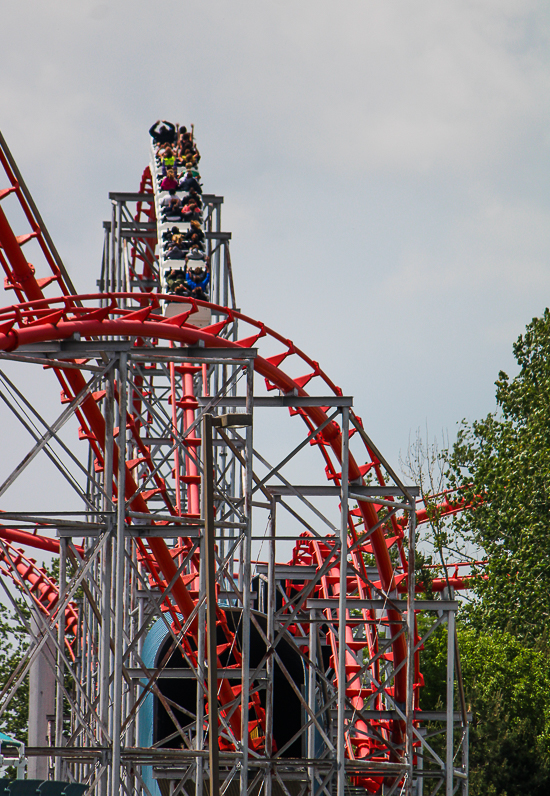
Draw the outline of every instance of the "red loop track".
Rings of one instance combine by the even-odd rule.
[[[0,309],[0,351],[14,352],[26,345],[79,337],[83,339],[115,337],[134,338],[143,346],[162,340],[179,346],[200,344],[208,348],[256,347],[255,371],[264,377],[267,390],[277,389],[283,394],[343,394],[317,363],[288,340],[259,321],[228,308],[181,298],[182,314],[164,319],[158,305],[163,296],[144,292],[76,295],[39,217],[12,163],[0,146],[0,158],[11,186],[0,194],[0,260],[6,275],[6,288],[14,290],[19,303]],[[407,557],[403,542],[403,523],[393,519],[377,528],[380,507],[361,500],[348,517],[351,571],[357,574],[348,576],[348,594],[370,599],[374,587],[389,598],[406,589]],[[304,407],[290,412],[301,416],[322,456],[328,480],[339,486],[342,468],[342,431],[335,421],[328,422],[320,433],[315,430],[328,421],[327,412],[321,407]],[[363,643],[347,637],[346,693],[351,704],[360,709],[365,699],[377,693],[375,687],[364,688],[358,675],[366,649],[375,662],[372,667],[373,682],[378,682],[377,639],[372,611],[362,610],[367,630]],[[104,464],[105,421],[96,396],[88,395],[75,412],[81,424],[81,435],[92,447],[99,468]],[[177,571],[173,552],[162,538],[152,537],[141,543],[141,556],[153,580],[161,587],[175,577]],[[377,483],[384,484],[382,465],[360,435],[352,431],[354,450],[349,456],[349,481],[355,484],[364,483],[366,474],[373,475]],[[385,615],[393,638],[392,656],[397,673],[391,696],[398,703],[406,702],[406,636],[398,631],[400,615],[389,607]],[[16,550],[17,570],[31,585],[40,609],[50,615],[56,604],[55,584]],[[305,535],[294,550],[292,564],[322,567],[334,552],[329,538],[324,543]],[[189,578],[179,577],[172,591],[172,600],[166,602],[176,624],[191,618],[195,608]],[[16,236],[1,207],[1,200],[15,194],[31,228],[29,232]],[[123,490],[134,511],[148,513],[148,493],[139,490],[133,469],[127,465]],[[79,394],[85,386],[84,376],[77,369],[53,367],[67,400]],[[318,597],[339,597],[340,564],[336,558],[322,579]],[[195,328],[188,320],[197,303],[210,307],[222,320],[206,328]],[[140,452],[140,461],[153,473],[153,463],[140,436],[140,427],[130,414],[127,430]],[[348,756],[359,758],[372,751],[372,739],[365,733],[348,741]],[[43,257],[41,274],[26,259],[24,246],[30,239],[38,240]],[[170,514],[181,514],[181,506],[172,503],[161,479],[157,474],[153,491],[162,495]],[[224,331],[235,319],[248,330],[245,336],[235,342],[224,337]],[[374,556],[379,578],[375,584],[368,580],[364,555]],[[398,744],[403,730],[399,722],[378,724]],[[235,698],[227,680],[222,680],[220,695],[221,709]],[[138,205],[138,217],[154,220],[154,205]],[[180,400],[189,399],[192,387],[182,374]],[[240,733],[240,715],[234,710],[229,719],[236,738]],[[75,629],[77,618],[73,607],[66,611],[67,630]],[[188,510],[194,517],[198,512],[198,484]],[[62,295],[47,299],[43,290],[53,284]],[[330,633],[333,661],[338,660],[338,639]],[[139,255],[134,248],[130,268],[137,277]],[[46,537],[29,534],[39,547],[54,541]],[[422,681],[416,656],[415,701]],[[141,191],[149,189],[151,177],[148,168],[142,178]],[[147,278],[151,271],[145,257],[140,277]],[[197,618],[188,624],[191,637],[197,633]],[[2,573],[11,574],[4,556],[1,567]],[[117,472],[117,449],[115,444],[113,470]],[[33,545],[33,540],[19,537],[19,541]],[[190,408],[189,424],[193,421],[194,409]],[[360,418],[353,416],[353,421],[362,426]],[[275,345],[280,351],[268,355]],[[359,541],[367,531],[368,541]],[[121,485],[114,483],[115,494]],[[375,702],[380,705],[380,691]]]

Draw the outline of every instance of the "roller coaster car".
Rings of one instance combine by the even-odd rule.
[[[198,305],[195,311],[190,314],[188,322],[197,327],[202,328],[211,325],[211,310],[207,307]],[[182,300],[176,301],[163,301],[163,314],[167,317],[173,317],[184,312],[188,312],[191,302],[185,300],[182,296]],[[184,268],[176,268],[177,261],[173,261],[174,265],[166,267],[162,270],[161,283],[161,292],[166,293],[170,293],[174,285],[168,285],[167,280],[168,274],[172,271],[181,274],[182,282],[185,272]]]

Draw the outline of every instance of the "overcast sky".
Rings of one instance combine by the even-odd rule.
[[[136,190],[148,157],[148,127],[159,117],[195,126],[205,190],[225,195],[223,228],[233,233],[232,252],[239,307],[297,342],[350,395],[373,438],[394,464],[418,426],[454,433],[458,419],[480,417],[494,408],[494,382],[500,368],[514,372],[511,346],[528,321],[542,312],[550,296],[549,107],[549,3],[535,0],[347,0],[223,0],[183,1],[20,0],[2,6],[0,125],[79,291],[95,290],[102,247],[101,221],[109,215],[108,191]]]

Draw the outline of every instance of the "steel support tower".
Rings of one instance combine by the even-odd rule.
[[[425,600],[414,578],[418,487],[403,482],[370,438],[352,403],[313,360],[283,336],[237,310],[229,249],[230,234],[221,230],[222,197],[205,194],[205,230],[212,270],[212,303],[160,294],[163,262],[155,159],[145,171],[137,193],[111,193],[112,215],[104,224],[105,240],[98,294],[78,296],[5,143],[0,139],[5,186],[0,186],[0,261],[18,302],[0,310],[0,358],[27,370],[46,366],[60,383],[62,408],[53,422],[46,420],[36,397],[28,398],[0,364],[3,423],[15,416],[35,441],[21,462],[4,461],[0,498],[16,494],[32,461],[42,456],[63,475],[72,498],[54,511],[5,510],[0,528],[0,583],[6,600],[29,630],[29,650],[0,693],[0,717],[27,676],[33,682],[27,755],[36,777],[86,783],[97,796],[222,793],[279,796],[366,794],[467,794],[468,721],[455,648],[456,579],[433,581],[439,599]],[[421,711],[421,644],[444,623],[448,628],[446,707],[440,712]],[[55,579],[28,556],[28,546],[57,556],[59,564]],[[7,202],[23,210],[26,228],[13,231]],[[37,249],[31,266],[24,248],[31,240]],[[76,419],[80,444],[70,441]],[[182,305],[169,317],[166,302]],[[207,325],[193,322],[208,311]]]

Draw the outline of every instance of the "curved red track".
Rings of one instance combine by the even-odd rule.
[[[28,200],[11,165],[0,149],[0,159],[11,183],[7,192],[0,192],[0,200],[11,193],[16,195],[33,232],[16,237],[0,206],[0,261],[6,273],[6,287],[14,289],[20,303],[0,309],[0,351],[15,351],[26,345],[70,338],[75,334],[84,339],[118,336],[138,339],[141,345],[157,341],[167,341],[180,345],[202,344],[206,347],[257,347],[259,352],[254,365],[256,372],[265,378],[267,388],[305,396],[312,385],[318,393],[340,395],[341,391],[314,361],[287,339],[254,319],[224,307],[208,304],[224,320],[201,330],[188,323],[195,302],[182,298],[182,314],[167,320],[159,311],[159,294],[142,293],[75,295],[37,213]],[[358,502],[358,508],[350,513],[348,520],[353,567],[359,574],[347,588],[360,597],[371,597],[371,592],[364,561],[364,553],[374,556],[380,579],[377,585],[386,596],[406,588],[407,559],[403,543],[403,523],[393,520],[378,528],[377,506],[367,502]],[[292,411],[303,419],[323,457],[328,478],[337,486],[341,480],[342,439],[340,426],[332,420],[319,434],[314,431],[329,419],[323,408],[306,407]],[[76,413],[98,461],[102,464],[105,438],[105,420],[95,398],[88,395]],[[151,537],[142,551],[151,575],[161,584],[172,581],[177,571],[172,553],[162,538]],[[380,462],[358,434],[353,434],[356,451],[349,454],[349,481],[363,484],[366,473],[372,472],[379,483],[384,483]],[[393,660],[397,671],[393,696],[396,702],[404,703],[406,696],[406,636],[396,630],[400,615],[391,609],[387,612],[393,636]],[[293,563],[321,566],[330,552],[330,548],[306,536],[295,549]],[[356,660],[348,654],[346,688],[350,702],[360,708],[370,692],[358,685]],[[79,370],[54,367],[55,372],[67,396],[77,396],[86,384]],[[123,492],[135,511],[148,512],[147,499],[138,489],[133,473],[127,467]],[[178,578],[172,592],[178,610],[186,620],[192,615],[195,605],[183,578]],[[39,277],[26,259],[23,247],[30,238],[35,238],[40,245],[48,273]],[[338,597],[339,566],[336,562],[323,579],[320,596]],[[37,580],[41,609],[50,612],[55,602],[48,602],[49,584],[30,567],[29,572]],[[250,330],[240,341],[231,341],[222,336],[223,330],[236,319]],[[368,752],[366,736],[348,744],[348,755],[362,757]],[[376,654],[377,642],[375,631],[368,631],[364,644],[371,657]],[[234,694],[225,679],[221,686],[220,698],[222,705],[232,701]],[[63,295],[46,299],[43,291],[50,284],[57,284]],[[281,347],[277,355],[261,355],[266,341]],[[230,720],[237,738],[240,732],[240,717],[235,711]],[[400,739],[401,727],[380,724],[381,728]],[[130,418],[129,431],[140,449],[139,431]],[[25,533],[13,528],[12,540],[32,544],[32,540],[16,535]],[[33,536],[38,547],[56,542],[44,536]],[[297,377],[290,375],[288,364],[294,369],[299,361],[305,372]],[[421,678],[418,669],[415,673],[415,698],[417,703]],[[120,306],[121,299],[137,303],[136,309],[125,309]],[[365,544],[356,544],[363,532],[374,528]],[[138,213],[154,218],[154,210],[139,207]],[[337,640],[332,638],[332,655],[337,659]],[[168,510],[175,515],[176,510],[164,493]],[[394,564],[390,550],[395,546],[399,563]],[[149,184],[150,174],[145,170],[142,188]],[[188,627],[191,634],[196,633],[196,618]],[[97,308],[99,299],[107,300],[108,307]],[[143,449],[145,461],[152,471],[153,466]],[[156,484],[162,495],[163,484],[157,477]],[[373,619],[369,611],[363,611],[364,619]],[[117,446],[113,471],[117,472]],[[131,269],[136,270],[137,264],[134,258]],[[75,620],[71,612],[68,622]]]

